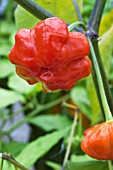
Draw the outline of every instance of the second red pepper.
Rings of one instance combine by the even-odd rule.
[[[84,134],[84,138],[81,144],[81,147],[83,151],[91,157],[99,160],[113,160],[113,122],[103,122],[105,123],[98,124],[94,126],[93,126],[86,130]]]

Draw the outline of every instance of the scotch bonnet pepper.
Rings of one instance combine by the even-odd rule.
[[[85,136],[82,142],[81,143],[81,147],[84,152],[91,157],[99,160],[113,160],[113,122],[103,122],[105,123],[98,124],[94,126],[91,127],[85,131],[84,136]]]
[[[32,29],[22,29],[17,32],[15,36],[15,44],[12,48],[9,54],[9,59],[12,63],[16,65],[16,71],[18,75],[24,79],[30,84],[34,84],[38,82],[42,82],[43,87],[45,91],[48,90],[53,91],[58,89],[67,90],[71,89],[76,83],[78,80],[83,78],[89,75],[91,71],[91,64],[90,60],[87,56],[90,51],[90,47],[87,38],[82,33],[78,32],[69,32],[67,25],[64,21],[57,17],[53,17],[47,19],[40,22]]]

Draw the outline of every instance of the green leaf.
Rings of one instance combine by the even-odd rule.
[[[99,47],[103,63],[104,67],[105,65],[105,70],[108,78],[109,76],[110,68],[112,55],[113,53],[113,44],[112,46],[113,38],[113,24],[112,26],[106,33],[102,35],[102,38],[100,42],[99,43]]]
[[[15,28],[14,23],[6,19],[7,20],[4,20],[0,21],[0,55],[5,56],[7,57],[12,45],[13,45],[14,40]],[[13,39],[11,38],[13,35]]]
[[[65,21],[69,23],[75,22],[77,19],[76,13],[73,5],[72,0],[65,1],[65,0],[60,1],[52,0],[46,1],[48,0],[37,0],[36,2],[41,6],[54,15],[61,18]],[[82,0],[77,0],[77,2],[79,6],[80,9],[82,9]]]
[[[81,138],[83,138],[83,136],[81,137],[79,137],[78,132],[78,127],[75,128],[75,133],[73,138],[70,152],[72,153],[79,154],[83,154],[83,151],[81,149]],[[67,147],[69,142],[69,136],[67,136],[64,140],[64,146]],[[78,126],[79,126],[79,125],[78,124]]]
[[[71,161],[69,161],[67,165],[66,170],[75,170],[73,169],[80,170],[94,170],[92,169],[101,170],[109,170],[108,166],[107,161],[98,161],[94,159],[89,158],[86,156],[87,157],[83,156],[74,156]]]
[[[0,104],[0,108],[2,108],[10,105],[13,104],[18,101],[22,101],[23,103],[24,99],[23,96],[18,93],[15,92],[10,90],[6,90],[2,88],[0,88],[0,95],[1,99]]]
[[[36,85],[36,91],[39,92],[43,91],[42,84],[43,83],[38,82]]]
[[[113,56],[111,60],[111,65],[109,78],[111,82],[110,81],[111,87],[112,89],[113,85],[113,81],[112,83],[113,77]]]
[[[101,117],[100,111],[101,113],[100,107],[97,96],[96,91],[92,77],[93,76],[89,76],[87,79],[86,83],[86,87],[89,99],[90,99],[91,106],[92,112],[92,124],[94,124],[98,122],[99,119],[100,121],[100,115]]]
[[[52,0],[46,1],[48,0],[33,0],[42,7],[44,8],[51,13],[56,16],[61,18],[65,21],[71,23],[76,21],[77,19],[74,7],[71,0],[66,1],[64,0],[60,1]],[[19,5],[15,12],[15,17],[17,29],[26,28],[30,28],[34,27],[34,26],[39,20],[27,11],[21,7]],[[80,9],[82,9],[82,0],[77,0],[79,5]]]
[[[0,59],[0,78],[4,78],[8,76],[12,73],[14,72],[14,66],[10,63],[8,59]]]
[[[5,160],[3,164],[3,170],[5,169],[6,170],[14,170],[14,165],[9,162],[6,160]],[[1,161],[0,164],[1,166]],[[0,160],[2,160],[1,158]]]
[[[0,55],[7,57],[9,52],[11,48],[11,44],[10,43],[6,41],[6,42],[2,44],[0,41]]]
[[[16,26],[18,30],[22,28],[30,28],[34,27],[34,26],[38,21],[39,23],[39,19],[38,19],[23,8],[19,6],[18,6],[15,11],[15,18]]]
[[[102,36],[102,34],[103,34],[109,30],[113,23],[113,9],[111,9],[102,19],[100,25],[99,31],[99,35]],[[107,23],[107,24],[106,25],[106,23]]]
[[[15,31],[15,27],[13,21],[9,20],[1,20],[0,24],[1,22],[0,27],[0,31],[1,35],[8,35]],[[5,38],[5,37],[4,36],[4,38]]]
[[[3,152],[10,153],[14,156],[13,157],[19,154],[22,149],[28,144],[24,143],[21,143],[14,141],[9,142],[11,143],[2,143],[2,145],[0,141],[1,147],[0,148],[0,152],[2,152],[5,153]]]
[[[52,162],[48,161],[45,163],[51,168],[53,169],[51,170],[61,170],[61,165],[60,165],[57,163]]]
[[[8,87],[9,87],[14,90],[20,93],[26,94],[31,92],[35,89],[36,85],[30,85],[24,80],[17,75],[15,74],[11,76],[10,75],[8,82]]]
[[[29,168],[29,167],[33,165],[36,161],[37,160],[46,154],[52,147],[58,143],[61,138],[63,138],[63,137],[66,132],[66,130],[62,130],[60,131],[54,132],[46,135],[42,137],[40,137],[34,141],[28,144],[18,156],[16,159],[18,161],[22,163],[20,164],[22,164]]]
[[[77,86],[71,90],[71,96],[72,100],[76,103],[83,112],[85,114],[86,114],[89,119],[92,119],[91,111],[91,107],[89,99],[87,93],[86,88],[85,88],[81,86]]]
[[[46,131],[56,130],[60,130],[70,126],[72,122],[65,116],[61,115],[41,115],[39,116],[38,116],[34,118],[31,119],[30,122],[31,123],[35,125],[40,127]]]
[[[71,157],[71,161],[74,162],[83,162],[92,161],[96,161],[96,160],[92,158],[85,154],[86,155],[82,155],[76,156],[78,155],[72,155]]]

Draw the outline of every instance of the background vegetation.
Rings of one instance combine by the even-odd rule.
[[[71,109],[65,106],[65,102],[74,106],[80,109],[82,120],[82,130],[79,129],[80,119],[78,120],[71,150],[70,160],[68,163],[67,170],[73,170],[75,169],[80,170],[84,169],[89,170],[96,168],[98,170],[108,170],[107,161],[97,161],[86,156],[82,151],[80,147],[80,144],[84,130],[90,126],[103,120],[92,78],[91,76],[78,82],[75,88],[70,91],[60,91],[53,93],[46,94],[42,90],[41,84],[38,84],[30,86],[23,80],[16,75],[14,66],[8,61],[8,54],[14,43],[14,35],[20,28],[32,28],[39,20],[18,5],[12,0],[1,0],[0,3],[0,152],[12,153],[13,157],[26,167],[30,169],[33,165],[34,169],[49,170],[60,170],[63,160],[69,138],[70,128],[75,114],[74,109]],[[110,89],[113,95],[113,4],[112,0],[108,0],[104,12],[100,27],[99,34],[102,38],[99,43],[99,47],[109,82]],[[59,1],[53,0],[35,0],[35,2],[56,16],[60,17],[67,22],[71,23],[77,20],[74,7],[71,0],[66,1],[66,0]],[[78,0],[78,3],[85,22],[86,24],[88,20],[93,7],[94,1],[84,0]],[[12,165],[6,162],[4,165],[4,169],[12,170]],[[27,126],[23,126],[24,123]]]

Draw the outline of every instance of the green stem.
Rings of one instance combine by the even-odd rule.
[[[98,99],[101,110],[103,118],[103,121],[105,121],[105,115],[103,107],[100,93],[98,84],[96,76],[96,71],[93,65],[92,66],[92,76],[94,84],[96,91],[96,92]],[[90,57],[91,59],[91,55],[89,55]]]
[[[68,26],[68,30],[71,31],[76,27],[80,26],[82,28],[86,31],[87,29],[84,23],[80,21],[76,22],[75,22],[71,24]]]
[[[3,170],[3,166],[4,160],[2,159],[1,163],[0,170]]]
[[[93,44],[94,50],[97,57],[97,59],[99,66],[101,74],[101,76],[102,78],[105,91],[108,103],[109,106],[112,114],[113,114],[113,102],[110,90],[107,77],[106,75],[102,61],[99,50],[98,42],[96,41],[94,41]]]
[[[78,4],[77,4],[76,0],[72,0],[72,2],[74,6],[76,13],[77,16],[79,21],[83,22],[83,19],[80,11],[79,8]]]
[[[26,106],[19,110],[13,113],[6,118],[3,119],[4,122],[8,122],[7,121],[12,119],[21,112],[23,112],[30,108],[30,104],[27,104]]]
[[[51,17],[55,16],[53,15],[44,9],[36,3],[34,1],[30,0],[13,0],[15,1],[24,8],[36,17],[40,19],[41,20]]]
[[[75,110],[76,109],[78,108],[75,106],[75,105],[67,103],[68,102],[63,101],[62,105]]]
[[[89,20],[87,26],[89,30],[88,29],[88,34],[94,39],[98,37],[98,32],[101,19],[102,15],[106,2],[106,0],[96,0],[95,3],[94,7],[93,9]],[[93,45],[95,53],[97,57],[97,60],[101,75],[102,79],[105,92],[108,104],[112,113],[113,113],[113,103],[112,98],[109,87],[108,82],[105,71],[103,65],[100,54],[98,44],[98,40],[94,41],[93,40]],[[96,77],[95,76],[95,68],[92,68],[92,73],[94,74],[92,74],[94,82],[97,92],[97,94],[99,101],[102,112],[103,113],[104,113],[102,104],[102,100],[100,96],[100,93]]]
[[[56,100],[51,102],[44,105],[40,105],[28,115],[23,119],[19,122],[18,122],[10,128],[7,130],[1,133],[3,134],[0,135],[5,135],[9,134],[14,130],[23,124],[27,122],[33,117],[37,114],[40,113],[40,112],[50,108],[60,103],[65,100],[67,100],[71,97],[68,95],[66,95]]]
[[[15,169],[16,170],[18,170],[18,167],[14,165]]]
[[[82,128],[83,130],[82,125],[82,113],[78,111],[79,112],[78,117],[79,115],[79,120],[78,133],[79,138],[81,139],[82,135]]]
[[[11,155],[3,153],[0,153],[0,157],[5,160],[6,160],[11,163],[16,167],[17,167],[22,170],[29,170],[26,168],[14,159]]]
[[[112,170],[112,161],[110,160],[106,161],[108,162],[108,166],[109,170]]]
[[[109,108],[109,104],[108,106],[106,95],[104,89],[104,87],[100,71],[99,67],[95,53],[94,48],[93,50],[93,46],[89,37],[88,38],[90,45],[92,60],[96,73],[96,76],[97,80],[100,93],[102,103],[106,119],[107,122],[108,120],[112,119],[112,115],[110,109]]]
[[[98,37],[98,32],[101,19],[102,15],[106,2],[106,0],[96,0],[95,3],[94,7],[90,16],[90,18],[88,22],[87,26],[90,32],[90,35],[95,38],[96,37]]]
[[[0,126],[1,131],[0,129],[0,135],[2,132],[2,130],[6,123],[8,121],[12,119],[21,112],[23,112],[28,109],[32,107],[30,105],[32,104],[28,103],[26,106],[19,110],[10,115],[6,118],[2,119],[2,122]]]
[[[63,163],[62,170],[65,169],[66,163],[67,163],[70,152],[73,139],[75,129],[77,121],[78,115],[78,109],[76,110],[75,108],[75,114],[72,126],[71,130],[68,144],[66,152]]]
[[[47,93],[42,93],[41,95],[41,99],[40,103],[43,104],[46,102]]]
[[[38,19],[43,20],[50,17],[54,17],[54,15],[50,13],[36,3],[34,1],[30,0],[13,0],[16,2],[21,6],[28,11],[33,15],[38,18]],[[82,30],[78,28],[74,28],[75,31],[78,31],[82,32]],[[69,25],[68,22],[67,25]]]

